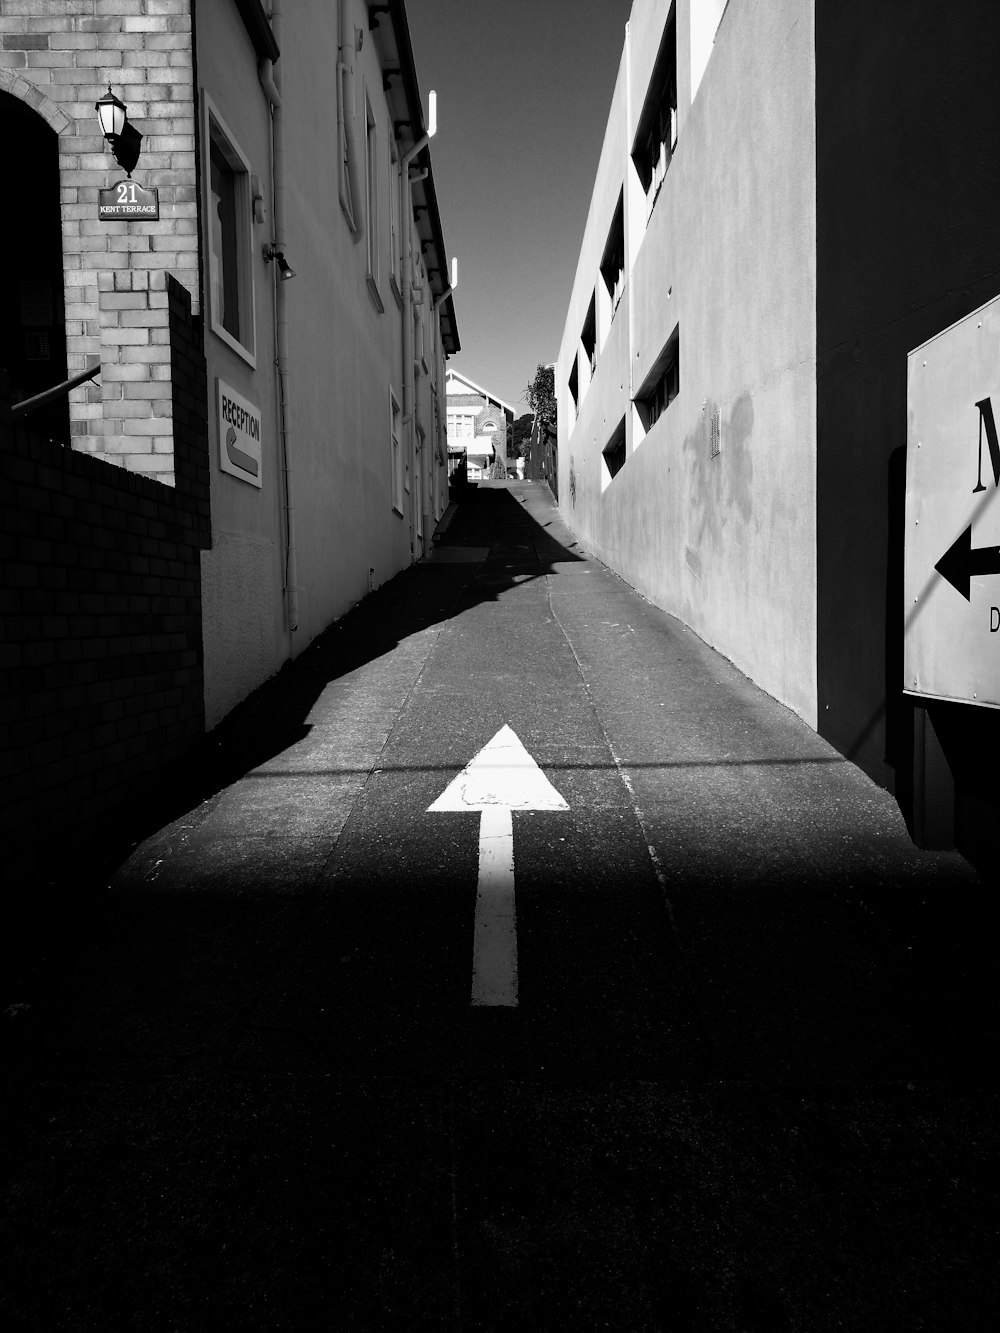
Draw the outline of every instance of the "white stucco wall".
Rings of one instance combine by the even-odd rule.
[[[260,252],[273,235],[268,106],[257,75],[257,59],[233,1],[198,6],[198,79],[236,135],[263,187],[269,219],[252,230],[257,337],[255,368],[207,329],[214,546],[203,557],[206,712],[209,727],[366,594],[417,559],[447,501],[446,460],[436,449],[431,387],[436,385],[443,412],[443,362],[417,239],[414,280],[426,290],[418,314],[423,326],[423,358],[417,355],[412,436],[400,425],[409,481],[401,515],[393,508],[390,389],[402,413],[402,303],[391,285],[389,143],[393,121],[384,89],[377,41],[364,0],[352,0],[351,28],[363,32],[362,50],[354,56],[354,95],[363,146],[366,95],[376,121],[380,311],[368,287],[366,231],[352,236],[339,201],[336,71],[339,39],[338,6],[331,0],[306,0],[285,9],[275,72],[281,89],[285,137],[284,173],[287,257],[297,275],[287,283],[289,469],[297,563],[298,629],[290,631],[282,589],[285,533],[275,369],[273,273]],[[214,383],[219,376],[260,409],[265,427],[263,485],[259,490],[219,470]],[[422,428],[424,444],[419,460],[408,452]]]
[[[812,12],[796,0],[749,0],[728,6],[692,104],[690,0],[678,0],[678,143],[650,219],[629,152],[669,6],[661,0],[635,0],[558,363],[560,503],[570,523],[599,557],[658,605],[678,616],[762,686],[816,725],[815,501],[815,261],[814,62]],[[579,420],[571,422],[566,385],[619,190],[624,183],[627,287],[588,389],[582,381]],[[680,393],[645,437],[631,401],[676,325],[680,331]],[[601,450],[624,413],[627,426],[627,462],[615,478],[603,487]],[[722,453],[711,457],[708,422],[715,407],[721,415]]]
[[[279,439],[273,348],[273,297],[270,267],[264,263],[261,247],[270,236],[270,222],[252,227],[251,261],[253,282],[256,366],[252,366],[211,330],[211,293],[206,270],[205,341],[208,382],[208,426],[211,478],[212,548],[202,553],[203,627],[206,723],[210,729],[238,702],[279,669],[289,653],[282,592],[283,555]],[[198,114],[202,145],[201,185],[203,217],[208,206],[208,166],[205,139],[206,94],[263,185],[270,210],[270,132],[267,102],[257,77],[257,56],[234,3],[197,6],[196,44],[199,82]],[[261,413],[262,451],[260,489],[221,470],[216,386],[220,379],[257,407]]]

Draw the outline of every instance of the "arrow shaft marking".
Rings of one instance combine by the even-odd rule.
[[[565,811],[570,807],[537,766],[509,725],[505,724],[428,808],[428,812],[480,811],[479,870],[475,916],[471,1005],[514,1007],[518,1006],[518,963],[516,933],[512,811]]]
[[[473,970],[471,1004],[475,1006],[517,1007],[518,1001],[518,974],[514,880],[512,812],[509,807],[497,806],[484,808],[481,813],[479,852],[479,873],[475,915]]]
[[[978,575],[1000,573],[1000,546],[974,548],[970,551],[969,568],[970,575]]]

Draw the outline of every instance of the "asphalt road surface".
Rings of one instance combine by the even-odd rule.
[[[958,856],[917,852],[890,797],[675,620],[651,606],[576,545],[544,487],[514,482],[471,488],[431,557],[373,594],[239,711],[147,810],[141,837],[103,884],[36,884],[6,973],[2,1326],[48,1330],[564,1329],[755,1333],[994,1329],[998,1317],[995,895]]]

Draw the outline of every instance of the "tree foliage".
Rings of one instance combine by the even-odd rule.
[[[533,414],[537,414],[544,424],[555,430],[557,422],[554,386],[554,366],[538,364],[534,378],[526,387],[524,397]]]
[[[512,457],[518,457],[527,456],[534,417],[531,412],[520,416],[514,420],[511,430],[511,443],[509,452]]]

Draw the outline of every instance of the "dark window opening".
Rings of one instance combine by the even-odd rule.
[[[575,357],[568,381],[569,390],[572,398],[574,409],[578,408],[579,402],[579,387],[578,362]]]
[[[626,444],[625,421],[623,417],[611,438],[602,451],[605,464],[609,474],[609,479],[613,479],[624,466],[626,459]]]
[[[673,11],[666,25],[639,121],[631,156],[643,187],[651,204],[668,169],[677,142],[677,89],[676,20]]]
[[[236,189],[235,172],[213,139],[210,148],[211,190],[213,214],[211,220],[211,240],[214,263],[216,316],[223,328],[239,341],[241,335],[239,302],[238,243]]]
[[[581,335],[581,341],[590,366],[591,377],[596,369],[596,330],[595,297],[592,296]]]
[[[602,278],[611,300],[612,315],[617,308],[623,291],[625,261],[624,234],[623,193],[620,192],[618,202],[600,266]]]
[[[648,432],[679,393],[679,326],[673,332],[635,399],[643,429]]]

